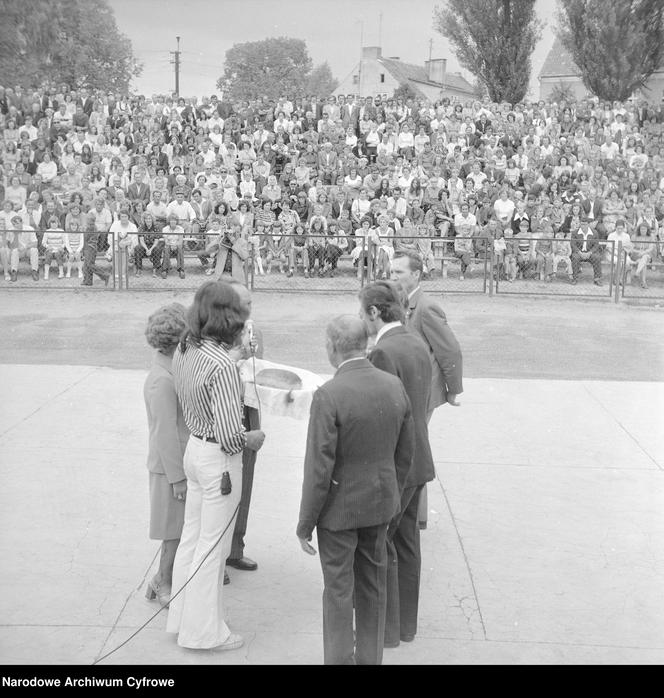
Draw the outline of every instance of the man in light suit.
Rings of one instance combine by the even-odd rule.
[[[332,143],[328,140],[323,145],[318,155],[318,172],[319,172],[324,184],[333,184],[336,177],[338,162],[338,156],[332,147]]]
[[[145,209],[150,202],[150,189],[149,185],[145,183],[144,175],[138,171],[134,178],[134,182],[130,184],[127,190],[127,198],[131,201],[141,201]]]
[[[435,408],[445,404],[458,406],[457,397],[463,391],[462,374],[463,365],[460,345],[448,324],[445,314],[440,306],[424,294],[420,286],[423,268],[423,258],[416,252],[404,251],[395,254],[391,268],[391,278],[400,283],[409,300],[409,310],[407,314],[407,327],[421,336],[428,348],[432,370],[431,392],[428,409],[427,422],[429,422]],[[425,486],[421,494],[419,518],[421,528],[426,528],[428,506]]]
[[[400,511],[390,524],[387,538],[388,552],[387,603],[384,647],[397,647],[401,641],[411,642],[416,635],[421,563],[418,506],[420,494],[427,482],[434,478],[435,472],[429,440],[427,417],[431,386],[432,370],[427,347],[419,336],[407,330],[402,323],[405,318],[398,288],[391,281],[379,281],[365,286],[360,293],[360,314],[370,335],[375,337],[375,345],[368,357],[371,363],[382,370],[397,376],[401,381],[410,400],[414,426],[413,462],[402,494]]]
[[[323,610],[324,660],[326,664],[381,664],[385,624],[387,559],[386,536],[389,523],[399,510],[401,494],[412,462],[413,424],[409,399],[399,378],[374,368],[366,358],[367,332],[363,322],[356,317],[340,316],[328,324],[326,347],[330,362],[337,370],[334,377],[315,392],[311,406],[297,536],[304,551],[312,555],[316,552],[309,542],[316,527],[324,581]],[[353,639],[353,605],[355,609],[356,640]]]

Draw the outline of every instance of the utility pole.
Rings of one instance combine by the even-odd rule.
[[[359,83],[358,88],[360,98],[362,95],[362,68],[363,46],[363,30],[364,22],[360,19],[360,51],[359,76]]]
[[[179,84],[180,62],[180,36],[176,36],[177,44],[177,50],[169,53],[173,55],[175,59],[170,63],[175,65],[175,93],[179,98]]]

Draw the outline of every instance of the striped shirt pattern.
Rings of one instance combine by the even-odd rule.
[[[175,388],[181,404],[186,425],[193,435],[215,437],[224,453],[232,455],[242,452],[246,444],[246,436],[242,418],[243,414],[242,387],[239,372],[225,347],[210,339],[204,338],[199,348],[190,341],[184,354],[178,346],[173,359],[173,372]]]

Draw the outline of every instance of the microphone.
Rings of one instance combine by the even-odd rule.
[[[247,332],[247,338],[248,336],[250,350],[252,355],[255,355],[256,350],[256,346],[254,333],[253,320],[248,319],[245,324]]]

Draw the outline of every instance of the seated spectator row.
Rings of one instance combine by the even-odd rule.
[[[178,274],[184,278],[184,251],[195,251],[208,273],[232,273],[254,258],[257,272],[295,274],[301,264],[303,275],[335,274],[339,257],[350,254],[360,273],[363,259],[375,252],[377,273],[388,276],[391,256],[397,247],[416,247],[424,257],[427,274],[435,271],[433,260],[447,254],[459,260],[462,280],[472,259],[482,256],[490,242],[504,278],[552,278],[561,261],[571,282],[576,282],[582,261],[592,265],[594,283],[601,283],[601,257],[594,243],[619,240],[628,251],[638,278],[646,285],[645,270],[662,258],[664,209],[664,118],[661,105],[585,100],[577,104],[456,102],[346,96],[267,99],[232,104],[219,99],[127,96],[49,86],[35,93],[0,87],[0,254],[6,280],[16,280],[22,258],[34,278],[49,277],[52,262],[65,277],[75,267],[86,285],[95,273],[106,281],[109,273],[94,265],[98,252],[112,259],[123,250],[138,276],[149,258],[155,275],[166,276],[174,257]],[[358,235],[372,244],[356,245]]]

